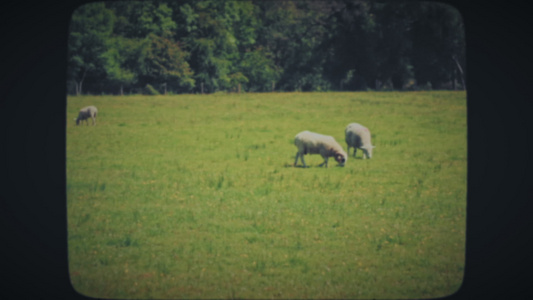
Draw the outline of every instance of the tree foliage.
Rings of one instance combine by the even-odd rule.
[[[139,48],[138,44],[135,40],[122,37],[119,37],[107,39],[107,50],[101,56],[104,60],[103,65],[107,76],[108,86],[119,86],[121,96],[124,92],[124,86],[130,86],[137,82],[138,78],[138,74],[136,68],[136,60],[138,56]]]
[[[104,73],[104,60],[101,55],[106,51],[106,39],[110,34],[112,30],[114,21],[114,16],[112,12],[105,7],[104,3],[96,3],[83,6],[76,10],[71,19],[70,30],[70,35],[68,45],[69,50],[68,59],[68,66],[67,73],[70,80],[75,86],[75,90],[77,94],[81,94],[83,83],[87,77],[97,77]]]
[[[260,92],[275,91],[290,91],[449,88],[464,88],[464,30],[460,14],[453,7],[435,2],[379,2],[364,0],[309,1],[250,1],[184,0],[178,1],[160,0],[156,1],[123,1],[92,3],[79,7],[73,15],[70,29],[68,67],[69,93],[143,93],[148,85],[159,92],[188,93],[194,92],[241,91]]]
[[[142,83],[168,84],[172,88],[179,91],[187,92],[194,87],[195,82],[192,76],[192,72],[187,61],[188,53],[184,51],[180,48],[179,44],[169,39],[151,33],[147,37],[143,45],[143,54],[139,61],[140,69],[139,73]]]

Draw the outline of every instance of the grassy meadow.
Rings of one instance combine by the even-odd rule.
[[[373,298],[428,298],[445,296],[456,292],[462,283],[465,257],[467,152],[465,91],[434,91],[430,92],[353,92],[234,94],[147,96],[67,96],[66,157],[69,272],[73,287],[80,293],[91,297],[129,299],[209,299],[242,298],[252,299]],[[307,155],[305,159],[310,168],[293,167],[296,150],[292,140],[299,131],[308,130],[334,136],[345,149],[344,128],[351,122],[361,123],[371,130],[375,147],[372,160],[363,160],[361,149],[340,168],[331,157],[328,168],[317,167],[322,161],[320,155]],[[96,126],[76,126],[74,120],[80,107],[94,104],[100,110]]]

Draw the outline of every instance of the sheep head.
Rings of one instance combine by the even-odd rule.
[[[341,166],[345,166],[344,165],[346,161],[346,158],[341,154],[337,154],[336,156],[335,154],[335,159]]]

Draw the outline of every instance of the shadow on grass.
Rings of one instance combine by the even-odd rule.
[[[309,168],[309,166],[304,167],[303,165],[296,165],[288,163],[285,163],[283,167],[286,168]]]
[[[331,166],[327,167],[319,165],[315,166],[309,166],[309,165],[304,167],[303,165],[295,165],[287,163],[285,163],[283,167],[286,168],[299,168],[303,169],[312,168],[325,168],[340,167],[344,167],[338,164],[334,166]]]

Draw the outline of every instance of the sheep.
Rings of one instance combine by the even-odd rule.
[[[79,125],[80,121],[87,120],[87,126],[89,122],[88,119],[92,117],[93,125],[94,126],[96,122],[96,118],[98,111],[96,107],[94,106],[88,106],[83,108],[79,111],[78,117],[74,120],[76,121],[76,125]]]
[[[357,149],[358,148],[363,150],[363,158],[368,158],[368,159],[372,158],[372,149],[376,147],[371,144],[371,134],[368,128],[360,124],[356,123],[350,123],[345,130],[345,140],[347,144],[347,149],[348,155],[350,147],[354,148],[353,156],[355,157]]]
[[[333,156],[340,166],[344,166],[348,158],[346,153],[341,146],[332,136],[328,136],[308,131],[304,131],[297,134],[295,137],[294,143],[298,149],[298,150],[294,164],[296,167],[299,156],[304,167],[308,167],[307,166],[304,160],[304,154],[320,154],[324,158],[324,162],[318,166],[328,166],[328,158]]]

